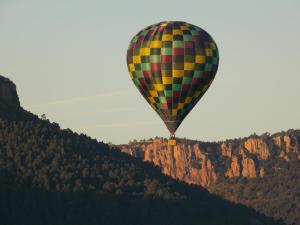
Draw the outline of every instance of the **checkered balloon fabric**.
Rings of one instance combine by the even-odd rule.
[[[210,35],[202,29],[196,26],[183,22],[161,22],[147,27],[134,36],[130,43],[127,53],[127,63],[130,76],[136,86],[147,101],[163,120],[171,133],[173,134],[187,115],[201,98],[208,88],[213,80],[217,71],[219,59],[218,50],[216,44]]]

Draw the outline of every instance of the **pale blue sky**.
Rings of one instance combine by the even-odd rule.
[[[146,26],[164,20],[181,20],[200,26],[210,33],[218,44],[220,55],[220,67],[214,82],[206,94],[184,121],[177,132],[177,136],[201,140],[220,140],[248,135],[252,133],[274,132],[294,128],[300,128],[300,79],[298,67],[300,63],[300,1],[295,0],[217,1],[159,0],[141,1],[84,1],[0,0],[0,73],[16,82],[23,107],[38,115],[45,113],[50,120],[58,122],[64,128],[68,127],[76,131],[85,133],[104,142],[125,143],[134,138],[138,139],[159,136],[168,137],[169,133],[162,121],[141,96],[129,78],[125,61],[127,47],[132,36]]]

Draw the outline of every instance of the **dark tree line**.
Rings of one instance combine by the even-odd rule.
[[[46,120],[40,120],[35,116],[25,113],[18,113],[11,117],[1,115],[0,121],[0,224],[11,225],[41,224],[58,225],[121,224],[166,225],[170,224],[179,225],[189,224],[230,225],[268,225],[282,224],[260,214],[254,210],[238,204],[229,203],[201,188],[176,181],[161,174],[158,168],[133,158],[116,150],[112,151],[109,146],[85,135],[74,133],[70,130],[61,130],[58,124],[52,124]]]

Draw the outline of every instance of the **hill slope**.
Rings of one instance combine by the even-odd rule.
[[[11,225],[28,224],[32,225],[39,224],[85,225],[94,224],[124,225],[128,224],[159,225],[177,224],[238,225],[269,225],[282,224],[260,214],[254,210],[238,204],[229,203],[201,188],[174,180],[162,174],[159,169],[150,164],[142,162],[116,150],[112,151],[109,146],[81,134],[74,133],[70,130],[61,130],[58,124],[39,119],[35,116],[19,108],[15,111],[2,108],[0,115],[0,217],[1,224]]]
[[[209,189],[209,191],[217,194],[231,201],[241,203],[252,207],[269,216],[276,218],[282,218],[289,224],[300,225],[300,130],[290,130],[271,135],[267,133],[261,136],[253,135],[246,138],[211,143],[181,139],[183,140],[178,140],[178,144],[173,148],[167,145],[167,140],[160,138],[132,142],[127,145],[118,146],[123,152],[136,157],[144,161],[151,162],[160,167],[163,173],[177,179],[193,184],[199,185]]]

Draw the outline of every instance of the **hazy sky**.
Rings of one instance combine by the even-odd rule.
[[[157,0],[145,1],[139,0],[127,1],[84,1],[0,0],[0,74],[9,77],[17,84],[19,96],[23,107],[38,115],[45,113],[50,120],[57,122],[64,128],[68,127],[78,132],[82,132],[105,142],[125,143],[134,138],[138,139],[159,136],[168,137],[169,132],[159,117],[142,97],[130,79],[126,65],[126,52],[130,39],[141,29],[148,25],[164,20],[181,20],[200,26],[210,33],[217,43],[220,55],[219,70],[211,87],[178,129],[177,136],[201,140],[220,140],[248,135],[252,133],[275,132],[292,128],[300,128],[300,78],[299,74],[300,54],[300,1],[295,0],[219,1]]]

